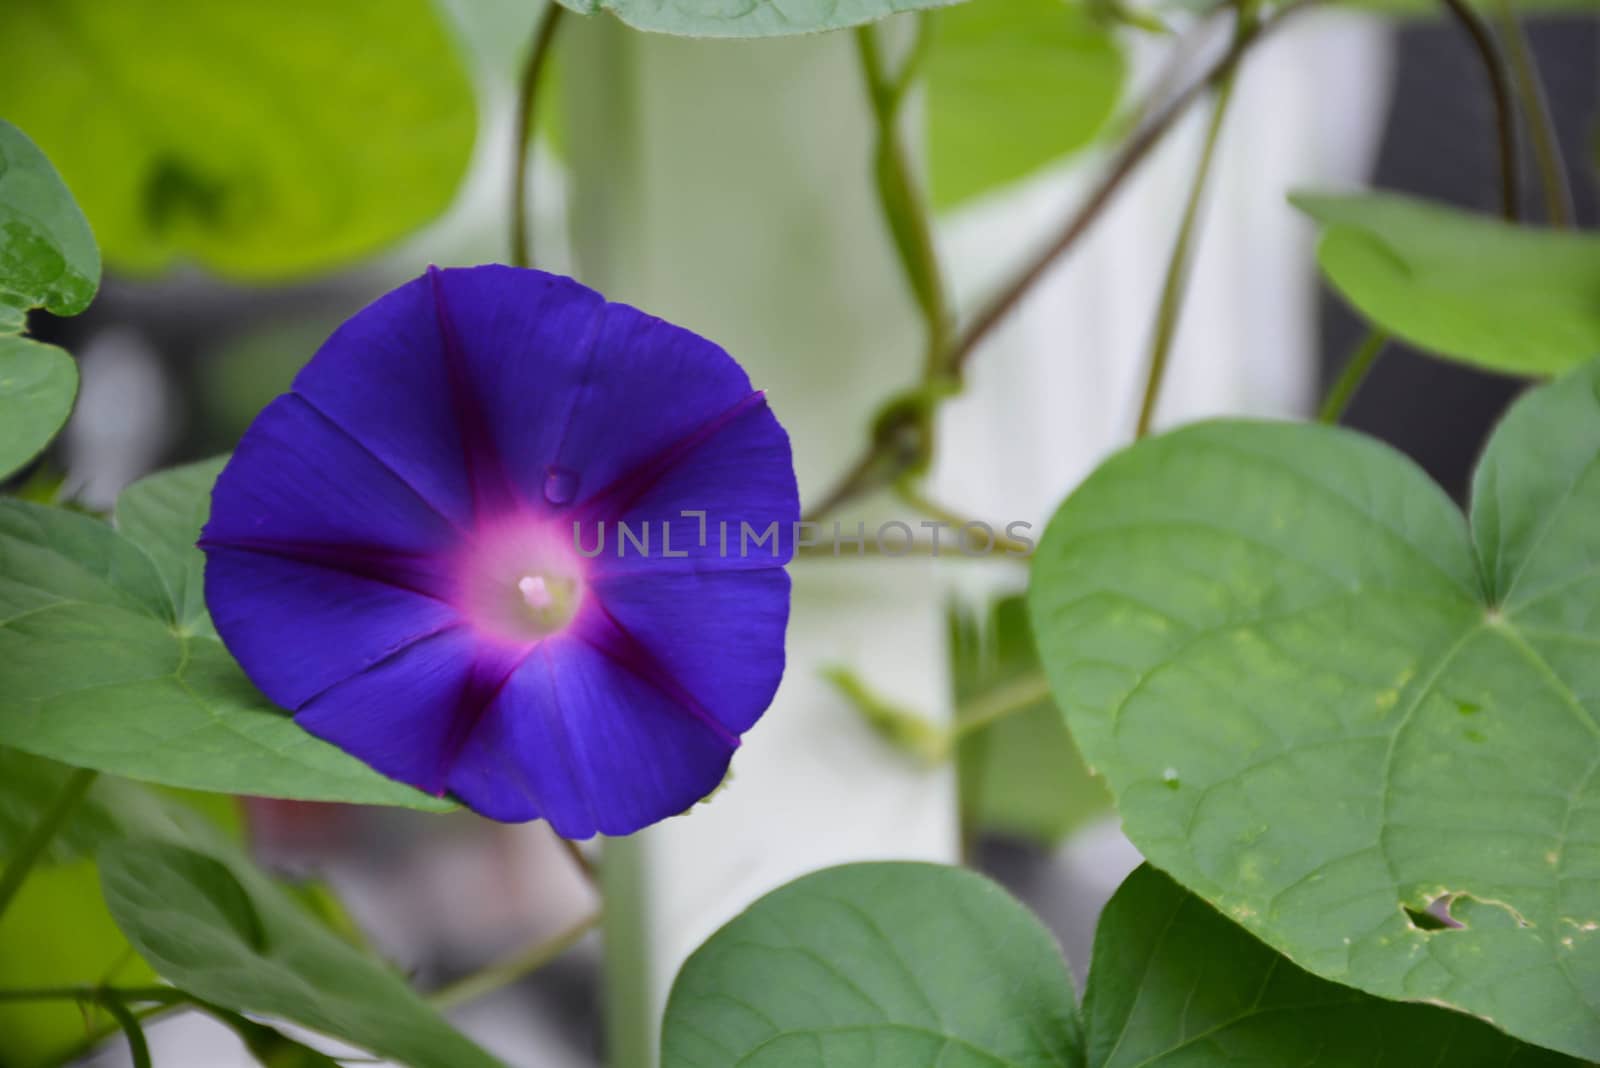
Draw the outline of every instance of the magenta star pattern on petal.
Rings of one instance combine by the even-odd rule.
[[[556,275],[498,266],[432,271],[384,296],[345,323],[249,429],[218,481],[201,545],[207,554],[206,597],[219,633],[254,682],[307,730],[397,778],[501,820],[547,819],[565,837],[628,833],[685,809],[717,787],[742,736],[767,709],[782,675],[797,494],[788,437],[736,362],[712,342]],[[741,531],[778,534],[751,550]]]

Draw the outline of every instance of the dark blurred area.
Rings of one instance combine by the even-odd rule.
[[[1458,24],[1433,21],[1403,25],[1398,31],[1395,82],[1390,113],[1376,170],[1369,183],[1374,187],[1419,195],[1469,210],[1491,213],[1498,209],[1500,195],[1495,117],[1481,59]],[[1487,432],[1524,383],[1425,356],[1392,341],[1347,410],[1344,423],[1389,442],[1413,458],[1460,501],[1465,501],[1471,472]],[[1592,19],[1574,16],[1531,19],[1526,30],[1541,74],[1573,194],[1577,226],[1592,229],[1597,221],[1596,105],[1600,98],[1600,30]],[[1324,291],[1322,381],[1330,383],[1368,328],[1332,291]],[[1524,220],[1543,221],[1545,210],[1524,124],[1521,210]]]

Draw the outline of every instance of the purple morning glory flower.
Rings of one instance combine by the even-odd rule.
[[[782,674],[789,599],[788,561],[799,504],[788,437],[740,367],[716,344],[559,276],[499,266],[431,271],[384,296],[337,329],[284,394],[262,411],[217,481],[205,535],[207,602],[220,635],[253,681],[306,728],[388,775],[505,821],[545,818],[566,837],[628,833],[686,809],[718,786],[741,736],[768,707]],[[754,544],[739,533],[766,534],[774,523],[779,537]]]

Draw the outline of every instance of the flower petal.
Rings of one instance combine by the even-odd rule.
[[[374,302],[334,333],[296,380],[293,386],[458,523],[469,526],[475,515],[473,464],[501,469],[502,457],[483,453],[494,440],[543,457],[520,471],[522,493],[535,500],[543,487],[543,466],[550,463],[589,360],[589,349],[603,297],[568,278],[499,266],[439,271],[412,281]],[[478,480],[494,479],[496,473],[479,470]],[[457,345],[447,345],[446,324]]]
[[[602,577],[591,587],[608,623],[620,634],[596,634],[592,623],[584,622],[585,633],[623,659],[648,657],[649,665],[635,669],[648,676],[658,671],[678,690],[735,735],[748,730],[769,705],[781,679],[785,665],[784,636],[789,614],[790,579],[780,566],[758,570],[650,572],[643,570],[629,575]]]
[[[494,670],[479,658],[477,645],[463,629],[454,628],[418,641],[311,699],[295,715],[296,722],[313,734],[354,755],[386,775],[435,794],[443,794],[454,747],[479,713],[483,696],[500,680],[480,685]]]
[[[212,495],[212,511],[202,537],[205,546],[272,547],[299,545],[327,547],[354,546],[427,556],[448,551],[460,533],[405,480],[303,398],[290,393],[273,401],[253,423],[219,477]]]
[[[462,748],[450,777],[450,789],[478,812],[501,820],[547,819],[559,835],[584,839],[596,833],[621,836],[683,811],[715,790],[722,780],[736,743],[645,681],[583,642],[563,638],[546,641],[510,676]]]
[[[546,817],[562,835],[625,834],[684,810],[716,788],[740,739],[768,704],[782,676],[792,532],[799,508],[788,438],[742,370],[717,345],[562,278],[508,267],[431,271],[372,304],[333,335],[284,396],[263,412],[220,478],[202,545],[208,553],[207,596],[220,633],[254,680],[306,728],[392,776],[432,792],[453,791],[479,812],[505,821]],[[569,629],[544,639],[510,640],[469,626],[462,613],[463,569],[502,523],[565,537],[566,517],[655,528],[656,552],[572,562],[588,587]],[[505,575],[507,596],[544,577],[541,554],[519,543]],[[712,535],[701,545],[699,521],[683,511],[704,511]],[[731,526],[731,553],[719,537],[722,523]],[[672,525],[671,557],[659,534]]]
[[[441,601],[388,583],[293,559],[251,551],[210,547],[205,574],[207,601],[219,635],[255,685],[274,702],[290,710],[424,637],[461,623],[457,611]]]
[[[713,429],[719,420],[750,400],[753,392],[747,375],[722,348],[696,334],[622,304],[608,304],[593,346],[593,359],[554,458],[545,462],[576,477],[575,503],[591,499],[704,429]],[[526,472],[532,454],[508,449]]]
[[[763,568],[787,563],[793,555],[793,529],[801,513],[789,439],[764,401],[744,408],[646,482],[628,487],[632,494],[613,501],[599,499],[576,512],[578,545],[588,554],[597,549],[600,522],[607,521],[605,546],[594,558],[590,573],[597,578],[623,574]],[[648,554],[640,554],[633,542],[625,542],[614,519],[626,524],[635,537],[648,528],[651,539]],[[704,511],[703,529],[701,518],[683,516],[684,511]]]

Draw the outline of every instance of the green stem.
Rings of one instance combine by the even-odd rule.
[[[602,913],[597,911],[553,938],[537,944],[506,960],[474,973],[431,994],[427,1000],[438,1009],[453,1008],[475,1000],[520,980],[556,960],[601,924]]]
[[[153,1068],[149,1049],[143,1029],[139,1021],[120,998],[107,993],[99,1000],[102,1007],[114,1019],[125,1035],[134,1068]]]
[[[1517,221],[1520,211],[1520,177],[1516,128],[1516,117],[1512,99],[1511,80],[1505,60],[1488,25],[1466,0],[1442,0],[1446,7],[1460,24],[1478,53],[1487,77],[1494,106],[1500,161],[1502,214],[1509,221]]]
[[[1051,692],[1048,682],[1043,673],[1034,673],[985,693],[970,703],[957,710],[953,733],[954,740],[958,741],[968,735],[982,730],[1016,713],[1050,698]]]
[[[962,739],[1051,697],[1050,688],[1042,673],[1037,672],[989,690],[957,709],[952,722],[947,726],[937,724],[932,719],[894,703],[870,689],[861,678],[848,668],[834,667],[823,670],[823,676],[856,710],[870,727],[892,746],[928,765],[941,764],[953,758]]]
[[[951,374],[957,374],[989,333],[1008,317],[1056,263],[1072,249],[1102,215],[1130,177],[1188,109],[1203,93],[1230,77],[1251,47],[1295,14],[1312,6],[1317,0],[1290,0],[1269,21],[1252,23],[1248,31],[1237,36],[1231,48],[1206,71],[1176,95],[1125,142],[1085,201],[1066,221],[1055,240],[1027,263],[957,338],[946,361]]]
[[[0,877],[0,917],[2,917],[31,870],[96,779],[98,771],[80,768],[73,771],[50,806],[19,845]]]
[[[66,986],[0,990],[0,1003],[65,1000],[98,1005],[114,1020],[126,1037],[135,1068],[150,1068],[152,1062],[141,1022],[144,1017],[178,1006],[193,1003],[189,996],[175,988],[155,987]],[[99,1032],[86,1036],[84,1043],[68,1060],[76,1060],[77,1056],[88,1053],[104,1036]],[[129,1002],[154,1002],[153,1007],[135,1012],[128,1007]]]
[[[1542,82],[1526,36],[1509,0],[1500,0],[1498,7],[1502,31],[1527,122],[1541,183],[1548,219],[1553,226],[1567,228],[1573,226],[1573,198],[1558,138]]]
[[[846,560],[861,557],[882,557],[891,559],[905,557],[934,558],[944,561],[979,561],[997,558],[1026,565],[1028,559],[1019,553],[1005,554],[1005,543],[996,538],[996,551],[969,556],[956,550],[947,542],[940,542],[937,553],[931,540],[914,537],[902,552],[900,539],[896,538],[887,550],[877,544],[869,534],[864,543],[864,547],[858,548],[856,541],[844,539],[796,547],[796,557],[803,559],[827,559]]]
[[[1320,422],[1331,425],[1337,424],[1354,395],[1390,339],[1387,332],[1374,328],[1347,360],[1338,377],[1330,389],[1320,410],[1318,418]]]
[[[60,1064],[75,1064],[80,1060],[90,1056],[108,1035],[97,1019],[89,1017],[82,1038],[62,1055]],[[191,1007],[193,1003],[186,998],[159,1004],[148,1004],[136,1010],[130,1010],[130,1016],[142,1025],[180,1009]]]
[[[557,840],[568,855],[579,872],[592,887],[599,888],[599,883],[598,873],[595,866],[577,843],[563,837],[557,836]]]
[[[1201,153],[1169,261],[1158,304],[1145,385],[1135,436],[1140,439],[1149,433],[1165,375],[1185,296],[1197,221],[1236,82],[1236,69],[1231,69],[1221,80]],[[1241,36],[1250,32],[1246,16],[1241,14]]]
[[[531,265],[528,213],[531,196],[528,179],[528,166],[532,155],[542,77],[548,63],[556,33],[566,9],[556,0],[546,0],[546,6],[535,31],[535,37],[520,78],[515,124],[516,134],[511,191],[511,264],[525,268]]]
[[[916,21],[915,38],[911,47],[893,81],[891,91],[897,104],[902,101],[909,91],[931,46],[933,37],[931,20],[924,14],[918,14]]]
[[[899,72],[892,76],[887,70],[874,25],[859,26],[855,34],[863,73],[876,124],[875,175],[879,203],[889,229],[906,279],[923,317],[927,336],[922,380],[931,382],[940,376],[950,323],[949,303],[937,255],[930,212],[926,200],[913,175],[913,167],[897,126],[901,108],[927,39],[925,28],[919,31],[918,43]]]
[[[186,1003],[189,999],[183,992],[171,987],[152,986],[148,987],[109,987],[77,985],[65,986],[10,989],[0,989],[0,1002],[19,1002],[63,1000],[104,1004],[107,999],[115,999],[125,1004],[129,1002],[149,1002],[164,1005]]]
[[[896,492],[905,503],[931,518],[958,529],[979,522],[966,515],[953,511],[925,496],[905,479],[896,485]],[[996,552],[1018,557],[1029,555],[1031,551],[1020,542],[1002,533],[1003,525],[980,523],[992,532],[994,543],[992,548]]]
[[[1015,275],[963,331],[952,337],[936,377],[958,381],[979,344],[1015,309],[1045,275],[1089,231],[1127,181],[1198,97],[1230,75],[1251,47],[1271,31],[1298,12],[1314,6],[1317,0],[1290,0],[1267,21],[1254,23],[1250,32],[1234,42],[1233,47],[1197,79],[1180,91],[1125,141],[1103,177],[1080,207],[1066,220],[1058,236]],[[884,441],[874,438],[822,500],[805,510],[804,519],[817,521],[850,501],[894,481],[903,472]]]

